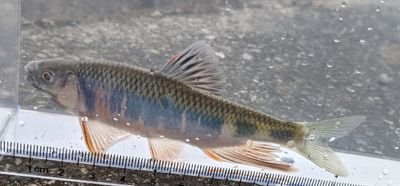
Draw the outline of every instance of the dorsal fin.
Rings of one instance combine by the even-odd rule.
[[[177,54],[170,59],[167,64],[162,67],[160,71],[168,76],[178,80],[192,87],[200,90],[206,92],[216,95],[220,95],[222,91],[222,79],[218,72],[214,63],[216,60],[215,53],[211,47],[207,45],[204,41],[198,41]]]

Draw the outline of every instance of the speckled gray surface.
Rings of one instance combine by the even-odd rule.
[[[94,6],[85,14],[84,8],[73,8],[80,1],[74,1],[59,13],[43,13],[48,9],[44,8],[41,13],[22,3],[23,18],[22,25],[21,61],[23,65],[32,60],[70,55],[75,56],[101,58],[134,64],[139,66],[157,69],[177,51],[198,40],[205,40],[213,46],[219,59],[218,66],[226,79],[224,97],[278,117],[293,121],[308,121],[353,115],[367,115],[367,121],[348,136],[332,142],[333,147],[342,150],[365,153],[382,157],[400,158],[400,80],[400,20],[400,2],[372,0],[347,2],[331,0],[324,2],[318,0],[296,1],[231,1],[224,3],[217,2],[202,6],[202,3],[183,3],[177,0],[159,5],[156,0],[149,4],[139,4],[143,1],[132,1],[134,7],[145,7],[122,12],[125,1],[118,1],[123,4],[112,11],[106,11]],[[46,96],[36,91],[22,80],[20,86],[20,102],[25,108],[58,109]],[[43,7],[57,6],[61,4],[54,3]]]

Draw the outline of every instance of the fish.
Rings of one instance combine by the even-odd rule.
[[[338,176],[347,176],[348,173],[344,165],[327,143],[332,140],[346,135],[366,120],[366,116],[351,116],[312,122],[295,122],[283,120],[249,107],[238,104],[226,99],[222,95],[224,80],[216,65],[217,58],[213,49],[203,41],[197,41],[172,57],[161,69],[157,70],[140,67],[126,63],[116,62],[102,59],[60,58],[46,59],[29,62],[25,67],[25,78],[33,87],[50,95],[52,100],[65,110],[78,116],[88,151],[100,154],[119,141],[133,135],[139,135],[147,138],[152,158],[159,160],[172,161],[178,159],[185,144],[200,148],[205,155],[214,160],[289,171],[292,169],[293,160],[287,157],[281,158],[277,154],[282,151],[281,147],[291,149],[308,159],[321,168]]]

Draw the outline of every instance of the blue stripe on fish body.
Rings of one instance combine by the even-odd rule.
[[[141,98],[140,97],[139,101],[141,104],[141,113],[140,115],[144,121],[146,127],[157,127],[158,123],[158,118],[160,114],[160,109],[157,109],[158,106],[156,102],[152,100]]]
[[[84,103],[86,108],[86,112],[96,114],[96,109],[101,110],[107,109],[105,118],[108,120],[119,114],[125,117],[121,120],[132,123],[138,122],[140,118],[143,120],[145,127],[154,128],[161,128],[169,130],[178,130],[189,135],[197,135],[218,134],[221,130],[224,120],[223,118],[203,114],[177,104],[173,98],[168,95],[161,96],[159,99],[149,97],[153,96],[144,96],[144,93],[138,94],[122,89],[102,83],[98,80],[86,77],[79,78],[80,89],[84,98]],[[182,117],[185,117],[185,128],[184,126]],[[103,105],[96,105],[96,103],[103,103]],[[95,108],[100,106],[101,106],[106,108]],[[100,95],[102,97],[95,97]],[[127,107],[124,109],[121,107]]]
[[[126,109],[124,115],[127,118],[123,118],[132,122],[138,121],[140,117],[143,121],[146,127],[151,127],[155,128],[161,126],[168,128],[176,128],[179,126],[181,114],[183,110],[177,108],[173,101],[159,100],[146,98],[146,97],[132,93],[126,93]],[[122,99],[118,100],[109,100],[112,102],[116,101],[122,102]]]
[[[108,108],[111,113],[121,113],[122,105],[122,101],[124,97],[124,93],[123,92],[119,90],[111,89],[113,91],[109,91],[109,92],[111,95],[108,101],[109,105]]]
[[[210,116],[202,116],[201,119],[201,126],[204,128],[206,128],[217,131],[221,131],[222,126],[224,122],[224,119],[216,117]]]
[[[80,91],[84,98],[84,104],[87,110],[85,111],[88,112],[92,113],[96,111],[95,104],[96,100],[95,95],[96,90],[95,92],[96,87],[94,81],[90,81],[90,80],[84,77],[81,77],[78,79],[79,83]]]
[[[127,120],[132,121],[138,121],[141,113],[141,105],[142,105],[141,101],[137,95],[131,93],[127,93],[126,96],[126,109],[124,114]]]

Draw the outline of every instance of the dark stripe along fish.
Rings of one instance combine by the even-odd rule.
[[[281,145],[290,148],[307,158],[323,169],[339,176],[346,176],[348,173],[340,160],[328,146],[330,139],[342,137],[366,120],[364,116],[353,116],[315,122],[296,122],[284,121],[253,109],[233,103],[220,97],[222,80],[213,63],[216,59],[214,51],[203,42],[196,42],[170,59],[168,63],[158,71],[146,69],[131,65],[101,60],[86,60],[63,58],[34,61],[25,66],[26,78],[34,87],[51,95],[53,100],[68,111],[80,116],[80,122],[88,149],[92,152],[97,153],[103,152],[116,142],[131,135],[147,136],[152,157],[159,160],[173,160],[178,158],[185,143],[198,147],[210,158],[220,161],[232,162],[261,167],[272,168],[288,171],[293,170],[292,161],[277,155],[281,150]]]

